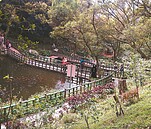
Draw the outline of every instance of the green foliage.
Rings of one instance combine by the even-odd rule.
[[[22,30],[29,30],[27,31],[31,30],[35,30],[36,26],[35,24],[30,24],[28,25],[30,26],[26,27],[23,25],[21,26]]]
[[[50,56],[51,55],[51,51],[49,50],[40,50],[39,54],[45,56]]]
[[[151,72],[150,74],[151,65],[150,60],[145,60],[141,58],[136,54],[130,54],[132,55],[127,58],[125,58],[127,57],[123,58],[123,61],[126,67],[127,65],[127,68],[125,70],[126,76],[129,78],[133,78],[134,81],[136,86],[140,86],[138,85],[142,86],[144,82],[148,80],[149,79],[150,79]]]
[[[21,35],[19,35],[18,38],[17,46],[19,50],[26,51],[28,49],[32,49],[33,48],[34,49],[39,42],[35,41],[37,42],[34,42],[28,39],[28,37],[24,37]]]
[[[84,11],[80,13],[76,13],[78,14],[71,17],[73,17],[73,20],[71,20],[62,25],[58,26],[54,28],[55,30],[50,34],[54,37],[64,37],[68,39],[72,44],[76,44],[77,49],[79,49],[81,51],[85,50],[85,53],[89,53],[93,56],[97,55],[98,56],[100,52],[101,46],[101,45],[102,44],[98,43],[100,39],[97,38],[101,36],[97,36],[94,30],[94,29],[91,18],[93,14],[93,12],[90,8],[90,10]],[[98,45],[97,46],[97,47],[94,46]]]
[[[99,121],[99,117],[98,117],[100,114],[100,112],[97,107],[95,99],[89,99],[91,100],[87,100],[86,103],[81,104],[78,108],[77,106],[78,113],[81,117],[82,118],[83,118],[87,126],[87,128],[90,128],[90,121],[89,121],[91,118],[91,124],[94,123],[98,122]]]
[[[19,17],[16,12],[16,8],[17,9],[14,5],[8,4],[3,4],[3,6],[1,6],[1,11],[0,20],[3,26],[4,24],[6,26],[5,30],[3,28],[3,31],[5,31],[5,37],[7,37],[8,34],[13,23],[18,23],[20,21]]]
[[[141,0],[137,3],[132,1],[122,1],[123,3],[117,0],[116,2],[110,1],[91,1],[82,0],[84,1],[76,0],[56,0],[44,2],[21,2],[21,6],[17,0],[15,0],[11,3],[10,1],[6,3],[2,1],[3,5],[1,8],[0,14],[1,28],[4,24],[6,27],[6,35],[12,31],[10,30],[15,30],[18,35],[22,32],[22,35],[34,33],[40,34],[40,32],[37,32],[38,29],[44,31],[43,34],[47,31],[47,35],[50,31],[50,37],[54,39],[55,41],[63,43],[68,46],[72,46],[73,52],[81,51],[85,51],[84,54],[92,56],[94,58],[100,58],[100,54],[102,53],[104,48],[109,48],[114,51],[114,58],[117,59],[123,53],[123,49],[128,50],[124,45],[127,44],[135,51],[140,54],[144,58],[149,59],[151,54],[151,44],[150,39],[151,35],[150,28],[151,23],[150,16],[150,2]],[[44,34],[39,36],[43,39]],[[21,28],[16,31],[16,27]],[[26,44],[23,48],[27,48]]]
[[[47,13],[48,15],[49,20],[48,18],[49,25],[50,24],[55,27],[61,25],[63,25],[70,20],[71,20],[77,4],[76,1],[72,0],[73,1],[62,1],[56,2],[56,1],[52,3],[56,3],[54,4],[53,4],[52,8],[49,9]]]
[[[143,58],[146,54],[146,58],[150,58],[150,53],[151,41],[150,43],[151,37],[151,32],[149,28],[150,28],[151,23],[151,19],[150,18],[148,19],[143,18],[145,17],[141,17],[139,21],[139,22],[134,25],[128,26],[128,28],[123,31],[124,36],[127,41],[129,42],[131,47],[135,49],[135,51],[137,51]]]
[[[151,103],[150,105],[151,97],[151,85],[149,82],[149,84],[145,86],[139,90],[140,96],[140,100],[136,103],[133,104],[126,107],[124,107],[125,115],[121,117],[116,117],[112,107],[111,109],[111,107],[113,103],[113,99],[110,97],[104,100],[101,100],[98,104],[97,110],[101,111],[101,113],[102,114],[98,115],[99,122],[97,122],[93,124],[91,124],[91,128],[94,129],[110,129],[114,128],[119,129],[123,129],[128,128],[132,129],[141,128],[146,128],[151,126],[151,120],[150,113]],[[85,125],[82,118],[82,120],[79,120],[77,124],[71,126],[72,129],[81,129],[85,128]],[[86,113],[87,112],[86,110],[88,109],[85,109]],[[91,123],[91,120],[90,121]]]
[[[1,9],[0,12],[0,20],[2,20],[3,13]]]
[[[5,76],[4,75],[3,79],[9,79],[9,77],[10,79],[9,74]]]

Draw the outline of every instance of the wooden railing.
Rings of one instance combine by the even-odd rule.
[[[17,53],[16,52],[11,50],[12,49],[8,49],[8,52],[5,53],[7,53],[12,57],[28,65],[34,66],[45,69],[54,71],[59,72],[65,74],[67,73],[67,66],[61,65],[61,62],[60,64],[56,63],[51,63],[51,61],[47,61],[47,58],[43,56],[39,56],[32,58],[30,58],[24,55]],[[77,65],[76,72],[76,77],[74,78],[70,78],[73,80],[71,80],[68,78],[66,79],[72,81],[72,83],[77,84],[88,82],[91,80],[89,80],[91,73],[91,66],[92,64],[87,65],[82,69],[81,70],[79,65]],[[99,65],[99,69],[105,70],[104,71],[108,74],[110,74],[110,72],[114,72],[114,77],[122,77],[124,75],[124,71],[122,74],[119,70],[120,69],[114,69],[114,66],[111,64],[105,64],[103,63]],[[70,61],[77,62],[77,64],[79,64],[78,60],[77,60],[70,58]]]
[[[51,63],[51,61],[49,61],[48,62],[47,57],[43,56],[37,56],[33,58],[28,57],[22,54],[16,53],[17,52],[10,50],[12,49],[5,49],[5,53],[7,53],[12,57],[24,63],[29,65],[34,66],[41,68],[58,72],[65,74],[67,73],[67,66],[62,65],[57,63]],[[78,59],[71,57],[67,57],[69,61],[77,64],[76,73],[76,77],[74,78],[72,78],[72,83],[79,84],[80,84],[82,79],[82,83],[83,83],[91,81],[89,80],[91,73],[91,68],[92,63],[91,62],[89,63],[88,61],[87,66],[86,64],[82,70],[81,71],[80,65],[79,67],[80,61]],[[117,69],[115,69],[113,64],[111,63],[107,64],[103,63],[100,63],[98,69],[102,69],[103,70],[109,74],[111,73],[109,72],[114,72],[114,77],[120,78],[124,76],[124,70],[122,73],[119,69],[119,65],[118,64]],[[68,78],[67,80],[69,80]]]
[[[98,80],[96,80],[92,82],[86,83],[82,85],[78,85],[74,87],[68,88],[61,91],[58,91],[53,93],[49,93],[39,97],[27,100],[12,104],[10,107],[10,105],[0,108],[1,113],[4,118],[8,113],[9,111],[10,113],[10,115],[8,116],[14,115],[18,112],[22,111],[22,114],[30,114],[36,112],[36,108],[39,103],[41,105],[39,106],[38,107],[38,111],[48,107],[57,105],[57,104],[61,99],[62,101],[71,96],[92,90],[95,87],[103,85],[112,81],[112,75],[110,75],[106,77]],[[4,120],[3,118],[0,119]]]
[[[7,53],[8,53],[8,55],[15,59],[17,59],[19,61],[31,66],[33,66],[45,69],[58,72],[65,74],[67,73],[67,66],[56,63],[46,62],[44,57],[41,57],[41,59],[30,58],[24,55],[17,53],[16,52],[11,50],[10,48]],[[82,83],[88,82],[91,74],[91,72],[90,68],[86,67],[85,67],[81,70],[77,65],[76,72],[76,77],[71,79],[75,80],[72,82],[78,84],[79,84],[80,81],[77,80],[81,80],[78,78],[82,78],[83,82],[82,80]]]
[[[120,70],[120,66],[121,65],[117,64],[117,69],[115,69],[115,67],[113,63],[111,61],[110,63],[100,62],[99,64],[99,68],[97,69],[101,69],[105,71],[110,71],[115,73],[115,75],[113,76],[118,77],[122,77],[123,75],[122,73],[121,75],[119,68]],[[66,56],[66,57],[68,61],[77,65],[77,69],[80,69],[80,59],[81,59],[80,57],[76,58],[77,57],[72,57]],[[88,71],[90,72],[92,67],[94,63],[94,61],[88,60],[90,61],[85,61],[84,65],[85,63],[83,70]],[[47,57],[43,56],[35,56],[35,59],[40,60],[44,62],[51,62],[49,61],[48,61]],[[65,57],[60,54],[55,54],[58,55],[60,57]]]
[[[114,68],[114,65],[111,61],[110,63],[100,62],[99,64],[99,68],[102,69],[109,71],[113,71],[119,73],[119,70],[120,66],[121,65],[117,64],[117,69]],[[48,57],[40,55],[36,56],[35,56],[32,58],[31,58],[28,56],[23,55],[25,56],[23,57],[28,57],[28,59],[32,59],[37,61],[42,62],[49,64],[52,64],[50,60],[49,58],[48,60]],[[66,56],[67,58],[69,62],[72,62],[78,65],[77,66],[79,69],[80,61],[81,57],[77,57],[76,59],[76,57],[72,57]],[[84,69],[87,71],[90,71],[90,69],[94,63],[92,62],[95,62],[90,60],[86,62],[85,61],[85,65]],[[17,58],[17,56],[24,56],[22,55],[18,55],[18,53],[14,53],[14,51],[11,51],[9,48],[9,54],[8,52],[9,56],[11,52],[11,56],[14,56],[12,57]],[[55,54],[58,55],[60,57],[65,57],[65,56],[57,53]],[[5,53],[7,53],[7,49],[5,49]]]
[[[80,85],[72,86],[71,88],[67,88],[63,90],[52,93],[50,93],[40,96],[36,98],[31,99],[15,103],[2,107],[0,107],[1,116],[3,116],[3,118],[0,118],[0,120],[4,121],[5,116],[10,112],[10,116],[13,115],[14,115],[18,112],[22,112],[22,114],[30,114],[36,112],[38,111],[36,110],[43,110],[43,109],[48,107],[57,105],[59,101],[62,101],[69,97],[73,95],[80,94],[91,90],[95,87],[106,84],[107,83],[112,81],[112,79],[113,75],[119,76],[120,72],[117,70],[115,70],[113,65],[111,64],[108,65],[103,63],[99,65],[99,68],[108,71],[112,71],[105,77],[104,77],[101,79],[90,82],[86,82],[86,80],[90,81],[89,80],[91,73],[91,61],[89,65],[89,63],[86,64],[88,65],[81,70],[77,65],[76,74],[76,78],[79,78],[76,80],[76,84],[81,83]],[[12,49],[8,49],[5,53],[21,62],[26,64],[29,65],[45,69],[50,70],[56,71],[61,73],[66,74],[67,72],[67,67],[60,64],[57,64],[49,62],[46,59],[46,57],[41,56],[33,58],[30,58],[25,55],[16,52],[11,50]],[[80,63],[79,60],[75,59],[72,59],[72,57],[67,59],[72,62],[76,62],[78,64]],[[74,84],[74,78],[70,78],[73,80],[69,80],[73,82]],[[80,81],[81,77],[83,81],[83,82]]]

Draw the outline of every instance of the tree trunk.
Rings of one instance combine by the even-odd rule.
[[[139,48],[136,47],[135,42],[133,42],[130,44],[129,45],[140,54],[142,58],[147,59],[148,59],[147,55]]]
[[[87,116],[86,115],[84,116],[86,124],[88,129],[90,129]]]
[[[123,91],[123,93],[127,91],[128,90],[126,82],[126,79],[119,79],[118,82],[118,87],[120,96],[122,93]]]
[[[137,49],[137,51],[141,56],[142,58],[147,59],[148,59],[147,55],[140,49]]]
[[[96,65],[98,69],[99,63],[98,56],[95,56],[96,64]]]

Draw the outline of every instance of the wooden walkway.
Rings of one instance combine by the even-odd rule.
[[[38,60],[36,57],[36,59],[34,58],[30,58],[26,56],[21,54],[22,53],[16,52],[16,50],[14,49],[8,49],[7,54],[13,58],[21,62],[31,66],[42,68],[48,70],[55,71],[60,73],[67,74],[67,66],[59,64],[56,64],[49,62],[42,61],[45,59],[42,60]],[[78,68],[76,70],[76,74],[75,78],[72,78],[72,82],[76,84],[78,84],[88,82],[91,80],[89,79],[91,74],[90,68],[86,68],[86,67],[82,69],[82,70]],[[69,78],[66,79],[69,80]]]
[[[24,55],[17,50],[12,47],[7,51],[5,48],[7,54],[13,58],[14,58],[21,62],[31,66],[42,68],[48,70],[59,72],[65,74],[67,74],[67,66],[60,63],[50,63],[52,62],[48,61],[48,57],[42,56],[37,56],[33,58],[32,58],[28,56]],[[85,83],[90,81],[91,73],[91,69],[93,65],[93,63],[91,62],[86,62],[82,70],[80,67],[80,62],[79,58],[67,57],[67,60],[71,63],[76,65],[76,76],[71,78],[70,77],[66,77],[67,81],[72,81],[72,83],[77,84]],[[114,69],[113,65],[111,64],[100,64],[99,67],[99,69],[104,70],[106,74],[104,75],[108,75],[112,72],[114,72],[117,78],[119,75],[119,71]]]
[[[110,74],[110,72],[114,72],[116,74],[113,76],[117,77],[121,77],[120,76],[119,66],[118,65],[116,70],[114,67],[114,64],[112,63],[105,63],[103,62],[99,64],[99,66],[98,70],[103,70],[107,73]],[[62,57],[60,58],[66,57],[68,61],[69,62],[73,64],[76,64],[78,70],[79,68],[80,70],[80,57],[74,57],[64,56],[60,54],[55,54],[60,57]],[[88,75],[91,75],[91,69],[95,63],[93,62],[95,61],[89,60],[91,61],[86,61],[84,62],[84,66],[83,70],[88,71],[89,71],[90,74]],[[43,56],[37,56],[33,59],[39,60],[43,62],[45,62],[49,63],[51,62],[47,61],[47,57]]]

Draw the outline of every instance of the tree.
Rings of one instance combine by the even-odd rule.
[[[27,0],[23,0],[17,1],[19,0],[15,0],[11,1],[2,1],[1,5],[0,14],[0,22],[1,22],[0,26],[0,30],[4,31],[6,34],[6,39],[8,36],[10,40],[11,39],[15,41],[15,37],[16,39],[20,34],[24,37],[28,37],[29,39],[33,41],[48,42],[49,39],[50,41],[49,32],[50,30],[51,32],[51,27],[46,23],[46,19],[44,20],[43,21],[43,22],[38,19],[38,15],[40,17],[47,17],[46,13],[47,11],[48,6],[46,3],[42,2],[31,2]]]
[[[143,83],[149,79],[150,79],[150,70],[149,70],[151,67],[151,65],[150,60],[147,60],[140,58],[141,57],[137,54],[131,53],[129,57],[125,57],[123,60],[124,64],[128,66],[125,70],[126,75],[128,78],[132,78],[133,81],[135,86],[137,87],[142,86],[143,86]]]
[[[84,104],[83,105],[84,109],[80,109],[79,111],[79,115],[80,114],[83,119],[84,117],[84,120],[86,124],[88,129],[90,129],[90,124],[89,120],[92,119],[93,123],[95,123],[99,121],[99,116],[102,112],[99,111],[97,106],[98,106],[95,101],[96,100],[91,99],[93,100],[89,100]]]
[[[5,30],[5,36],[7,39],[7,36],[10,30],[10,26],[11,27],[13,22],[18,22],[19,20],[19,18],[17,14],[16,13],[17,8],[13,5],[7,4],[1,4],[1,12],[2,12],[0,20],[3,24],[4,22],[6,27],[5,29],[4,32]]]
[[[137,7],[136,5],[136,1],[126,0],[121,3],[121,2],[117,0],[118,1],[114,1],[114,3],[110,1],[107,1],[100,5],[100,7],[104,10],[104,14],[114,21],[113,27],[114,31],[114,36],[111,32],[110,36],[118,43],[119,41],[121,45],[127,44],[131,47],[137,52],[142,56],[140,57],[147,58],[145,59],[149,58],[149,54],[151,53],[146,53],[146,47],[150,52],[150,41],[149,43],[150,36],[150,32],[147,28],[147,27],[150,23],[150,18],[147,18],[143,16],[142,15],[140,12],[141,8],[141,4],[137,4]],[[145,4],[147,7],[150,3],[146,1]],[[141,30],[139,29],[143,29],[140,34],[137,33]]]
[[[141,0],[137,1],[139,0],[134,0],[135,7],[136,5],[138,8],[139,15],[142,16],[149,17],[147,18],[151,17],[151,2],[148,0]]]
[[[139,19],[141,20],[135,25],[131,26],[130,27],[123,31],[123,35],[126,40],[127,38],[128,43],[129,42],[131,43],[129,44],[134,50],[140,54],[142,58],[148,59],[151,58],[151,41],[150,43],[151,37],[151,32],[149,28],[151,27],[150,24],[151,26],[151,19],[141,19],[143,20]]]
[[[26,53],[28,49],[35,49],[37,44],[40,42],[35,41],[37,42],[34,42],[30,40],[29,39],[28,37],[24,37],[21,35],[18,36],[17,48],[23,52],[25,52]]]
[[[108,31],[109,33],[110,27],[109,29],[110,24],[108,23],[106,23],[107,18],[98,11],[100,11],[97,6],[93,6],[85,7],[79,5],[74,14],[72,14],[72,19],[71,19],[67,22],[64,23],[66,24],[62,24],[59,26],[55,27],[53,32],[52,33],[51,32],[52,36],[62,38],[68,39],[69,42],[70,40],[70,44],[74,44],[75,48],[79,49],[79,51],[83,51],[83,49],[86,54],[87,52],[86,56],[90,55],[92,57],[97,61],[97,63],[103,48],[107,48],[109,49],[111,48],[110,44],[110,40],[106,35]]]

